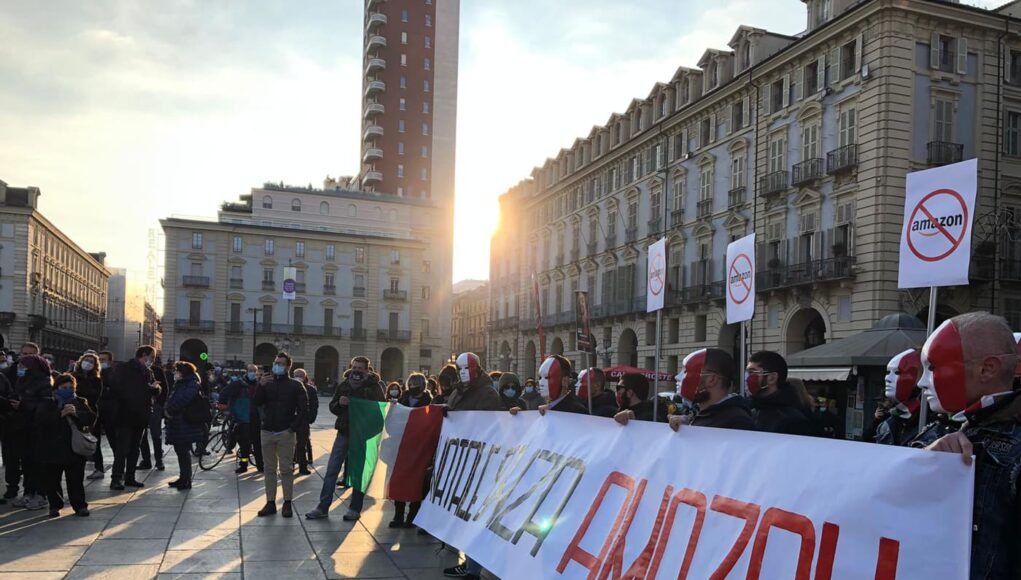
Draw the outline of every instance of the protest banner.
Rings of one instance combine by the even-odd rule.
[[[466,411],[450,413],[443,423],[431,488],[414,523],[439,539],[462,550],[500,578],[724,578],[822,580],[838,578],[915,579],[965,579],[969,574],[973,472],[958,455],[835,440],[687,426],[674,434],[667,425],[633,421],[624,427],[604,419],[556,412],[510,414]]]

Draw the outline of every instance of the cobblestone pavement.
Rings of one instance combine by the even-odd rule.
[[[298,476],[295,485],[295,516],[287,520],[280,515],[257,519],[256,513],[265,503],[263,476],[252,469],[238,477],[232,455],[213,471],[195,471],[193,489],[182,493],[165,485],[177,477],[176,458],[170,449],[165,471],[138,472],[146,487],[135,491],[110,491],[109,478],[85,482],[91,517],[75,518],[69,506],[58,519],[48,519],[46,510],[29,511],[0,504],[0,579],[85,579],[231,579],[412,578],[419,580],[442,578],[442,568],[456,564],[456,553],[443,549],[438,541],[410,530],[388,528],[393,511],[391,503],[368,496],[360,522],[342,522],[348,493],[339,494],[328,519],[309,521],[302,516],[317,504],[328,453],[335,435],[332,414],[321,412],[312,432],[315,466],[311,476]],[[113,458],[104,440],[105,458]]]

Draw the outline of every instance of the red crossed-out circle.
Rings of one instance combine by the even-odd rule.
[[[653,258],[652,268],[649,274],[649,284],[651,293],[657,296],[662,293],[665,286],[663,278],[663,272],[665,268],[664,260],[662,254],[656,254]]]
[[[754,271],[750,258],[745,254],[738,254],[730,265],[729,274],[739,275],[736,286],[744,289],[744,293],[743,297],[736,296],[734,291],[735,287],[734,283],[728,283],[728,292],[732,300],[737,304],[742,304],[748,299],[751,294],[751,285],[741,276],[741,272],[737,268],[739,261],[747,263],[748,269],[748,273],[753,273]]]
[[[969,218],[968,208],[962,196],[957,192],[951,189],[939,189],[930,193],[921,199],[912,212],[907,224],[908,229],[907,236],[907,244],[912,253],[921,260],[927,262],[936,262],[942,260],[955,252],[964,240],[968,230]],[[925,203],[934,197],[940,195],[949,195],[960,204],[963,217],[962,229],[958,237],[953,236],[925,206]],[[922,253],[916,246],[914,242],[913,234],[925,237],[930,237],[938,234],[947,238],[951,245],[950,249],[940,254],[934,256]],[[937,231],[930,234],[925,234],[911,231],[911,225],[915,220],[919,212],[923,213],[928,220],[936,227]]]

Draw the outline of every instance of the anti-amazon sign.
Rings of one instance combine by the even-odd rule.
[[[850,578],[901,579],[965,579],[968,575],[973,485],[973,470],[952,454],[843,441],[686,426],[675,434],[667,425],[632,421],[627,427],[606,419],[558,413],[451,412],[444,420],[430,491],[414,523],[448,544],[457,547],[501,578],[714,578],[824,580]]]
[[[971,258],[971,243],[977,183],[977,160],[972,160],[908,174],[905,201],[905,217],[902,231],[899,270],[899,288],[911,288],[968,284]]]

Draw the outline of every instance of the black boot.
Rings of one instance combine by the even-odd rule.
[[[266,504],[257,514],[258,517],[264,517],[274,515],[277,511],[275,502],[267,502]]]

